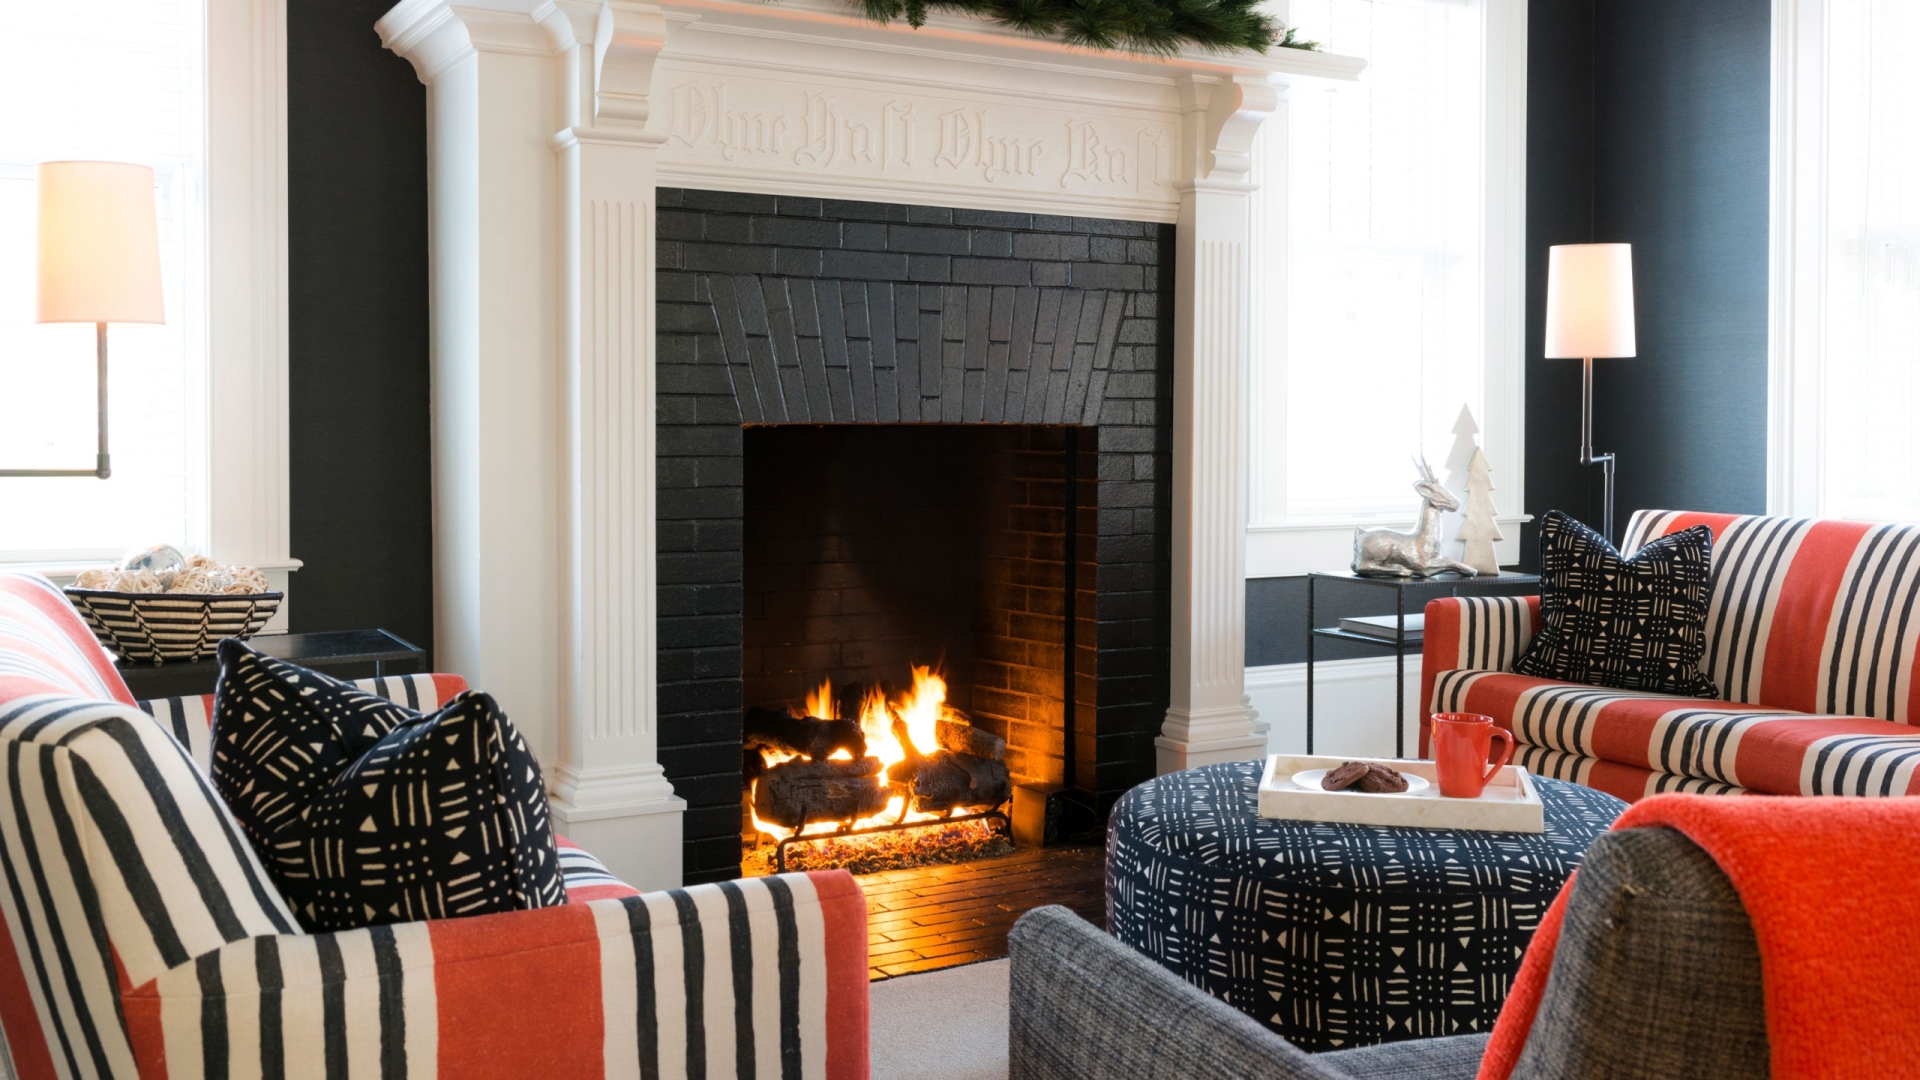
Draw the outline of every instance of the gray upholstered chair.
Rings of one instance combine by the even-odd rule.
[[[1635,829],[1606,834],[1593,845],[1574,884],[1547,988],[1513,1080],[1726,1080],[1768,1076],[1768,1049],[1757,946],[1745,910],[1727,878],[1704,852],[1672,829]],[[1487,1039],[1484,1034],[1409,1041],[1316,1055],[1305,1054],[1234,1008],[1218,1002],[1065,910],[1049,906],[1022,917],[1011,936],[1010,1080],[1466,1080],[1474,1076]]]

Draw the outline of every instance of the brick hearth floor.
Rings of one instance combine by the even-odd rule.
[[[871,874],[857,878],[868,899],[870,974],[873,981],[1008,956],[1007,933],[1018,916],[1035,907],[1061,903],[1097,926],[1104,926],[1104,849],[1101,845],[1023,850],[1001,858]]]

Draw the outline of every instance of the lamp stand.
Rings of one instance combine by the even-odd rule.
[[[108,361],[107,322],[96,323],[98,413],[97,418],[97,464],[94,469],[56,470],[41,469],[11,470],[0,470],[0,478],[13,477],[96,477],[103,480],[108,479],[111,474],[108,446]]]
[[[1609,543],[1613,543],[1613,518],[1615,467],[1616,461],[1614,453],[1594,454],[1593,446],[1593,358],[1587,356],[1583,361],[1581,442],[1578,461],[1584,466],[1603,465],[1604,500],[1603,505],[1603,535]]]

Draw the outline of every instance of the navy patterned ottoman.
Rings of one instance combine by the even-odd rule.
[[[1115,805],[1110,822],[1107,873],[1108,931],[1196,986],[1252,1016],[1305,1050],[1318,1051],[1430,1036],[1490,1031],[1537,924],[1590,845],[1627,806],[1617,798],[1574,784],[1536,777],[1545,807],[1545,833],[1536,835],[1353,825],[1261,819],[1255,810],[1260,761],[1206,766],[1160,777],[1128,791]]]

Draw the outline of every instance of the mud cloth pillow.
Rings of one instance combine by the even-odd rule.
[[[488,694],[463,692],[432,714],[424,715],[326,676],[257,652],[231,638],[218,646],[221,665],[211,730],[213,780],[300,921],[311,932],[546,907],[566,902],[541,771],[524,740]]]
[[[1514,667],[1518,674],[1591,685],[1692,697],[1718,697],[1716,687],[1698,668],[1705,647],[1712,535],[1707,526],[1696,526],[1647,543],[1630,559],[1623,558],[1605,538],[1557,510],[1547,513],[1540,532],[1541,578],[1540,629]]]

